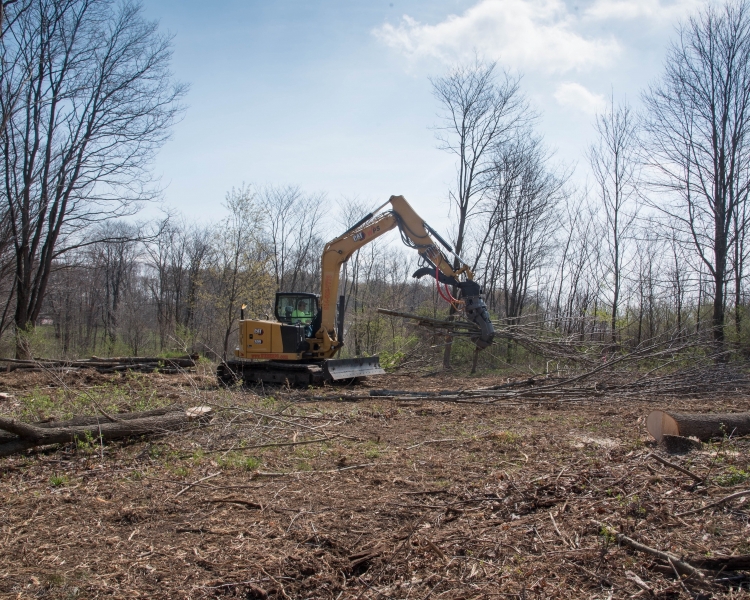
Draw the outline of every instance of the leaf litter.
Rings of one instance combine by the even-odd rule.
[[[130,597],[159,598],[631,598],[741,598],[749,566],[740,559],[750,553],[749,495],[710,505],[750,487],[748,440],[729,438],[683,456],[662,456],[702,479],[701,483],[651,457],[662,454],[645,432],[644,418],[654,407],[696,412],[750,410],[750,399],[736,391],[725,397],[619,398],[615,392],[568,403],[526,395],[509,406],[496,403],[457,403],[436,393],[467,386],[467,379],[452,375],[390,375],[374,377],[356,388],[219,390],[210,374],[129,376],[79,372],[60,375],[15,372],[0,376],[0,388],[17,400],[0,405],[3,415],[50,417],[85,393],[113,399],[106,409],[124,411],[153,404],[212,405],[216,415],[209,427],[100,445],[91,440],[0,459],[0,595],[13,598]],[[630,547],[624,539],[692,563],[733,557],[722,569],[706,561],[697,576],[675,575],[675,563]],[[395,394],[368,397],[377,389],[435,393],[427,398]],[[497,378],[481,377],[469,380],[471,387],[493,386]]]

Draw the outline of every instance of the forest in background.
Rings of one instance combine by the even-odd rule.
[[[297,187],[241,185],[225,194],[226,218],[214,223],[191,222],[176,213],[148,221],[137,220],[139,202],[157,197],[147,167],[181,112],[186,86],[171,80],[171,39],[142,17],[138,4],[100,0],[31,0],[5,4],[2,22],[1,139],[4,156],[0,194],[0,355],[72,357],[198,352],[216,360],[233,352],[241,303],[251,317],[270,315],[275,291],[319,291],[322,246],[373,208],[360,200],[335,199]],[[481,366],[495,368],[551,358],[525,339],[571,342],[605,356],[665,340],[701,337],[707,349],[741,351],[750,345],[746,273],[750,152],[750,7],[734,0],[722,6],[705,8],[684,21],[669,49],[661,78],[643,92],[641,113],[613,98],[595,121],[597,139],[587,154],[588,185],[576,189],[570,168],[545,145],[534,108],[524,96],[521,78],[479,58],[431,81],[441,117],[437,125],[439,147],[456,155],[456,181],[447,194],[453,229],[444,235],[475,272],[499,332],[498,343],[480,356]],[[394,243],[374,243],[360,250],[345,267],[341,291],[347,298],[344,356],[381,354],[386,365],[435,363],[441,353],[444,366],[471,361],[469,342],[448,340],[376,312],[377,307],[447,318],[452,311],[429,282],[411,279],[419,257]]]

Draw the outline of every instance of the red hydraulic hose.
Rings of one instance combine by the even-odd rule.
[[[443,284],[445,287],[445,294],[441,289],[439,277],[439,269],[436,265],[436,284],[439,295],[447,302],[451,304],[455,304],[458,300],[452,296],[447,284]]]

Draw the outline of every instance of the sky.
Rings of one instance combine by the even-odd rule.
[[[283,0],[261,2],[256,0],[144,0],[144,16],[159,22],[161,31],[174,35],[173,71],[177,79],[190,85],[184,115],[154,163],[154,174],[161,179],[164,205],[194,221],[217,221],[223,214],[222,202],[229,189],[243,185],[295,185],[310,193],[325,193],[328,214],[334,214],[342,199],[357,199],[374,208],[393,194],[403,194],[424,219],[443,231],[451,228],[447,193],[455,179],[455,157],[439,149],[435,135],[440,107],[432,94],[430,79],[447,74],[451,66],[472,60],[477,54],[522,77],[521,89],[540,116],[537,127],[560,165],[573,170],[572,183],[581,187],[587,180],[586,148],[595,140],[594,119],[611,98],[639,109],[641,92],[661,75],[667,43],[675,37],[679,22],[705,4],[700,0]]]

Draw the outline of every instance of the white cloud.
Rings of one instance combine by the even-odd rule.
[[[423,24],[406,15],[398,25],[386,24],[373,30],[373,34],[389,46],[412,58],[432,57],[447,62],[466,59],[474,55],[475,51],[488,58],[496,59],[506,66],[523,70],[539,70],[547,72],[562,72],[609,65],[621,50],[618,42],[611,36],[607,38],[586,37],[575,31],[576,20],[568,11],[563,0],[480,0],[480,2],[459,16],[451,15],[435,25]]]
[[[559,85],[553,95],[555,99],[560,105],[577,110],[589,115],[594,115],[603,111],[606,105],[606,99],[601,95],[592,92],[582,85],[574,82],[567,82]]]
[[[659,0],[596,0],[585,12],[585,17],[594,20],[625,20],[646,19],[652,21],[672,21],[685,16],[697,8],[706,4],[704,0],[675,0],[671,2],[663,2]]]

